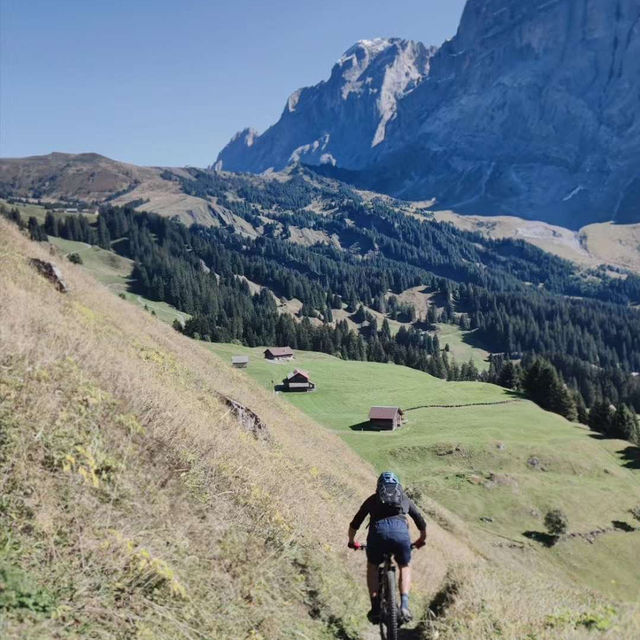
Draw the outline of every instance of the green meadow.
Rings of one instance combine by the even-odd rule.
[[[46,216],[47,210],[44,206],[30,203],[19,203],[11,204],[5,200],[0,199],[0,203],[1,203],[10,208],[16,207],[20,211],[23,221],[26,223],[29,217],[35,217],[39,224],[44,224]],[[86,217],[90,222],[94,222],[97,218],[96,214],[92,212],[82,212],[82,215]],[[58,210],[53,213],[59,219],[60,219],[73,214],[67,213],[63,210]]]
[[[450,349],[450,353],[455,359],[458,364],[472,361],[480,371],[489,369],[489,362],[488,360],[489,352],[473,344],[473,337],[474,331],[462,331],[458,325],[437,323],[436,326],[436,332],[441,348],[448,344]]]
[[[83,259],[81,267],[87,270],[101,283],[117,294],[134,304],[155,313],[158,318],[164,322],[171,323],[176,319],[183,321],[189,316],[179,311],[165,302],[152,301],[128,290],[131,282],[131,274],[133,266],[133,261],[110,251],[84,243],[51,236],[48,241],[55,246],[66,256],[72,253],[76,253]]]
[[[340,437],[379,471],[389,468],[398,472],[404,484],[426,499],[432,499],[472,526],[481,537],[520,544],[540,555],[540,560],[558,563],[570,577],[624,599],[640,596],[640,574],[636,560],[640,555],[640,532],[624,533],[621,524],[635,525],[628,509],[640,503],[640,469],[628,442],[599,439],[585,427],[567,421],[512,392],[493,385],[475,382],[446,382],[424,373],[392,364],[346,361],[319,353],[297,352],[294,362],[274,364],[263,359],[261,347],[253,349],[231,344],[210,344],[210,348],[228,362],[233,354],[248,354],[251,360],[246,373],[271,390],[294,368],[307,369],[318,388],[312,393],[281,393],[287,400]],[[539,541],[546,511],[559,507],[568,514],[571,532],[586,533],[601,527],[613,530],[590,544],[582,539],[569,540],[548,550]],[[396,432],[376,432],[365,429],[368,412],[372,405],[398,405],[406,412],[407,423]],[[455,407],[436,407],[428,405],[467,405]]]

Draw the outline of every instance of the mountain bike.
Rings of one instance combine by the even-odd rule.
[[[396,574],[396,567],[393,561],[391,553],[385,554],[383,562],[378,568],[378,592],[380,607],[380,620],[379,624],[381,640],[398,640],[398,630],[402,622],[400,619],[398,603],[397,602],[398,594]],[[366,545],[358,545],[355,550],[366,550]],[[411,548],[416,549],[415,544],[411,544]]]

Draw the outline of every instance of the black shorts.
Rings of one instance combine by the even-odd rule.
[[[383,563],[385,554],[391,553],[400,567],[409,565],[411,558],[411,544],[408,523],[405,517],[397,516],[377,521],[371,524],[367,540],[367,558],[370,563],[378,565]]]

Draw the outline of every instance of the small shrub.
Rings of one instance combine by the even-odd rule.
[[[117,295],[123,300],[127,298],[126,297],[125,293],[122,292]]]
[[[607,631],[613,626],[617,613],[616,608],[607,605],[602,611],[596,612],[586,612],[581,614],[576,621],[576,627],[581,626],[585,627],[590,630]]]
[[[15,609],[21,609],[44,614],[50,613],[55,607],[54,599],[48,592],[34,587],[22,572],[15,567],[6,566],[0,566],[0,612]]]
[[[78,253],[74,252],[75,253],[70,253],[67,257],[70,262],[81,265],[83,264],[83,262],[82,258]]]
[[[565,534],[568,529],[568,517],[561,509],[554,509],[547,513],[544,519],[544,523],[549,533],[555,536],[559,536]]]
[[[640,504],[639,504],[629,510],[631,514],[635,519],[640,521]]]

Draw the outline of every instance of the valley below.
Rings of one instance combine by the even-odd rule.
[[[149,3],[9,2],[0,9],[0,139],[5,157],[0,158],[0,640],[639,640],[640,630],[640,0],[437,0],[419,3]]]
[[[398,365],[347,361],[319,353],[297,351],[294,363],[273,366],[261,357],[262,349],[190,340],[143,309],[133,307],[88,274],[96,264],[76,265],[55,258],[71,291],[63,295],[29,266],[28,258],[52,259],[48,248],[30,242],[1,220],[0,275],[6,302],[0,313],[2,455],[4,507],[0,521],[5,572],[3,632],[10,638],[85,637],[102,633],[171,639],[190,630],[213,637],[283,638],[302,633],[306,638],[368,638],[362,559],[345,548],[346,525],[382,468],[395,467],[429,521],[429,547],[415,555],[417,625],[405,631],[406,638],[489,638],[498,627],[505,638],[590,638],[600,633],[635,639],[640,622],[635,609],[639,587],[635,565],[640,535],[627,511],[640,497],[636,465],[623,454],[629,443],[603,439],[499,386],[473,382],[450,382]],[[395,433],[362,431],[370,404],[397,403],[406,409],[407,423]],[[318,388],[310,394],[274,394],[272,387],[293,365],[308,368]],[[570,517],[570,533],[551,547],[545,543],[542,512],[560,504]],[[229,409],[228,398],[254,411],[263,426],[260,432],[249,431]],[[249,354],[247,371],[230,368],[230,355]],[[587,534],[597,529],[611,529],[589,541],[572,533]]]

